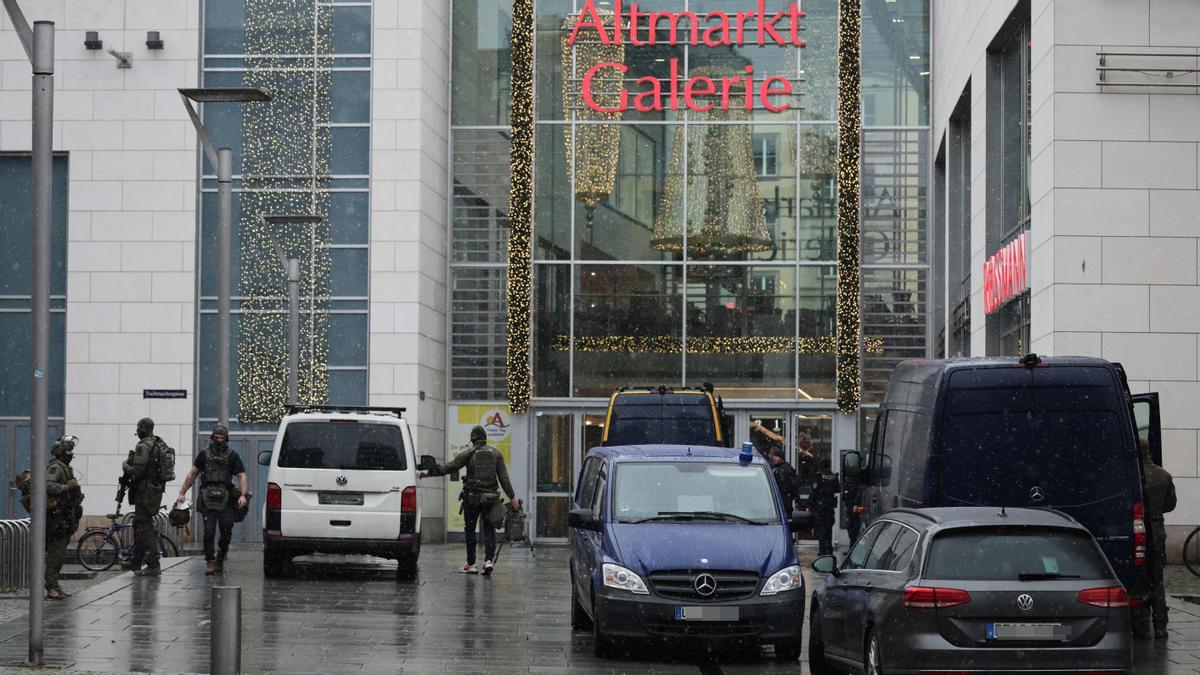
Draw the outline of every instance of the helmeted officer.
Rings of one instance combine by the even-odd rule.
[[[445,475],[466,468],[466,476],[463,483],[462,506],[465,521],[464,528],[467,551],[467,562],[460,568],[459,572],[472,574],[477,572],[476,559],[476,524],[481,521],[484,535],[485,557],[483,574],[490,574],[494,564],[496,549],[495,528],[489,516],[492,507],[499,502],[501,487],[516,508],[520,507],[510,480],[503,456],[497,449],[487,444],[487,432],[482,426],[476,426],[470,432],[471,448],[460,453],[445,465],[439,465],[433,470],[420,472],[420,478]]]
[[[200,509],[204,522],[204,551],[206,562],[206,575],[221,574],[232,538],[232,530],[237,518],[237,509],[246,508],[247,502],[248,482],[243,461],[237,453],[228,446],[229,434],[227,427],[218,424],[211,433],[209,446],[197,455],[178,495],[177,503],[184,501],[189,490],[197,477],[201,478]],[[218,528],[220,532],[219,548],[214,550],[214,541]],[[234,476],[238,479],[239,489],[235,489],[232,483]]]
[[[1166,538],[1164,514],[1173,510],[1178,502],[1171,474],[1155,463],[1149,454],[1147,441],[1139,440],[1140,456],[1146,481],[1143,490],[1146,522],[1153,544],[1148,552],[1151,569],[1151,603],[1143,603],[1134,609],[1133,631],[1136,638],[1150,638],[1149,626],[1151,611],[1153,615],[1154,638],[1167,638],[1168,612],[1163,581],[1163,571],[1166,560]]]
[[[813,489],[809,503],[809,509],[813,515],[813,520],[818,540],[819,555],[827,555],[832,554],[832,532],[835,520],[835,513],[838,495],[840,491],[840,483],[838,475],[832,472],[827,458],[821,466],[821,470],[814,478]]]
[[[780,492],[787,518],[790,522],[795,505],[799,484],[799,480],[796,471],[785,459],[785,453],[782,447],[776,446],[771,449],[770,458],[774,478]]]
[[[69,596],[59,585],[59,575],[66,557],[66,550],[82,516],[82,505],[83,495],[70,465],[78,438],[69,434],[57,440],[52,447],[53,460],[47,466],[47,502],[45,584],[48,599],[63,599]]]
[[[131,560],[123,567],[133,570],[137,576],[161,576],[157,538],[157,534],[153,526],[153,518],[160,509],[165,485],[160,479],[157,469],[159,445],[163,443],[154,433],[154,421],[150,418],[143,418],[137,422],[136,433],[139,440],[123,465],[124,474],[129,483],[130,501],[135,507],[133,522],[134,542]]]

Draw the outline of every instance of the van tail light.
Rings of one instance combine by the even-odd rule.
[[[282,493],[280,486],[275,483],[268,483],[267,487],[266,508],[271,509],[281,509]]]
[[[1105,608],[1126,608],[1131,606],[1126,590],[1121,586],[1106,587],[1081,590],[1078,597],[1078,602],[1088,605]]]
[[[1144,567],[1147,563],[1147,543],[1146,530],[1144,516],[1144,505],[1142,501],[1136,501],[1133,506],[1133,561],[1135,567]]]
[[[402,491],[401,502],[401,513],[415,513],[417,509],[417,494],[415,486],[409,486]]]
[[[904,603],[906,608],[946,608],[970,603],[970,596],[965,590],[915,586],[906,588],[904,592]]]

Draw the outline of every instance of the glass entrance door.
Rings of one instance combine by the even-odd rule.
[[[829,413],[817,411],[789,411],[785,410],[765,411],[741,410],[732,413],[735,418],[735,447],[740,447],[741,441],[750,440],[761,455],[768,456],[774,448],[783,448],[786,460],[796,470],[799,480],[796,508],[803,508],[811,494],[813,483],[832,455],[833,441],[833,417]]]
[[[587,451],[601,443],[604,425],[604,415],[598,412],[586,411],[539,411],[534,414],[534,474],[535,497],[533,506],[534,538],[543,541],[565,541],[568,533],[568,516],[571,506],[575,484],[581,460]]]

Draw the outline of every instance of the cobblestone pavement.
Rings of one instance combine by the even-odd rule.
[[[242,672],[332,673],[357,672],[554,673],[806,673],[801,663],[777,663],[769,648],[728,649],[711,654],[690,645],[632,644],[611,660],[598,661],[591,656],[591,636],[572,633],[569,624],[569,592],[565,548],[507,548],[491,578],[456,574],[462,555],[461,545],[425,546],[416,583],[394,580],[394,564],[370,558],[335,558],[342,566],[306,562],[293,579],[263,579],[260,552],[243,551],[231,556],[224,579],[204,576],[202,558],[164,559],[164,575],[156,580],[121,574],[77,591],[68,601],[47,605],[46,660],[69,672],[207,672],[209,655],[209,598],[212,585],[240,585],[243,590]],[[1166,642],[1137,644],[1138,673],[1200,673],[1200,605],[1172,597],[1171,638]],[[23,616],[0,625],[0,662],[17,664],[26,658],[28,624]],[[801,551],[806,564],[814,552]]]

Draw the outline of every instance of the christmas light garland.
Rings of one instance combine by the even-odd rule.
[[[853,413],[859,408],[861,397],[861,285],[860,274],[861,252],[860,244],[861,106],[861,0],[839,0],[838,97],[838,117],[837,200],[837,253],[838,259],[836,313],[836,394],[838,410],[843,413]]]
[[[332,48],[332,6],[320,0],[246,0],[245,86],[260,88],[272,96],[272,103],[244,106],[240,203],[240,295],[244,296],[238,323],[238,421],[242,423],[270,423],[280,420],[287,397],[288,354],[286,277],[272,244],[273,234],[287,254],[301,261],[300,360],[298,391],[301,403],[323,403],[328,399],[329,309],[330,284],[329,225],[327,218],[316,226],[291,226],[270,231],[260,220],[261,214],[329,214],[330,192]],[[303,55],[285,59],[273,58],[267,55]]]
[[[760,337],[688,337],[686,343],[686,351],[690,354],[759,354],[796,353],[805,355],[831,354],[836,352],[837,342],[835,337]],[[577,353],[641,353],[678,354],[684,352],[684,341],[681,337],[667,336],[579,336],[574,339],[574,348]],[[863,342],[863,349],[870,354],[883,354],[883,340],[878,338],[866,338]],[[562,352],[572,349],[572,341],[568,335],[557,335],[552,342],[551,349]]]
[[[533,219],[534,97],[533,65],[534,28],[533,0],[513,0],[511,51],[511,168],[507,284],[507,391],[510,407],[515,414],[523,414],[528,410],[531,394],[530,339],[531,328],[532,266],[531,248]]]

